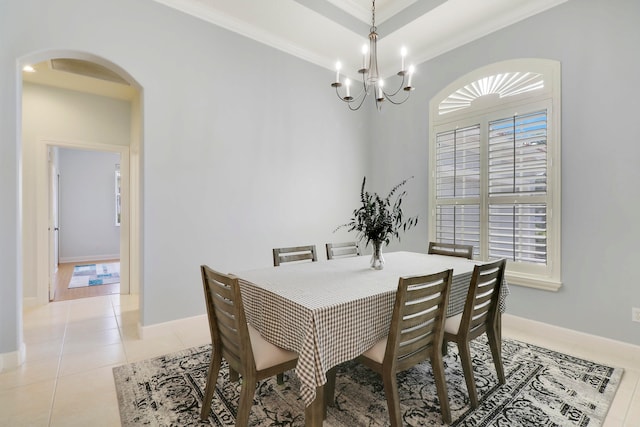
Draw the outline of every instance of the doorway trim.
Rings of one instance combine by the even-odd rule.
[[[120,154],[121,174],[121,199],[120,252],[120,273],[121,277],[120,294],[127,294],[132,293],[131,284],[131,268],[137,261],[132,258],[131,249],[131,206],[136,204],[131,199],[132,192],[130,186],[130,174],[138,174],[136,161],[131,164],[129,146],[125,146],[83,141],[73,141],[45,138],[38,141],[36,153],[36,187],[37,259],[37,297],[38,304],[48,304],[50,288],[53,277],[50,276],[49,259],[50,240],[52,236],[49,224],[50,197],[49,147],[56,147],[116,153]]]

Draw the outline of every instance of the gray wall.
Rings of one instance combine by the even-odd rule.
[[[0,353],[17,350],[22,286],[16,243],[22,242],[19,223],[19,168],[20,155],[18,65],[19,59],[43,59],[43,52],[61,50],[92,53],[126,70],[143,89],[142,235],[142,325],[149,325],[204,313],[199,265],[205,263],[224,271],[271,265],[271,247],[346,239],[346,232],[333,234],[334,227],[346,221],[357,200],[359,184],[366,171],[368,148],[366,109],[355,116],[338,103],[328,85],[332,72],[150,1],[42,0],[0,2],[0,111],[0,177],[1,214],[0,239],[0,306]]]
[[[60,262],[91,261],[118,258],[120,246],[120,229],[115,224],[115,165],[120,163],[120,154],[69,149],[59,149],[60,197],[60,209],[59,213],[60,225]]]
[[[143,244],[142,323],[147,325],[204,313],[197,266],[204,262],[224,271],[271,265],[270,250],[273,246],[322,242],[345,238],[331,231],[348,217],[356,202],[361,177],[371,171],[371,189],[385,191],[405,176],[415,175],[407,188],[406,213],[419,213],[423,223],[392,247],[426,251],[428,104],[430,97],[455,78],[485,64],[516,57],[536,56],[561,60],[563,65],[563,288],[558,294],[513,287],[509,303],[510,313],[632,343],[640,344],[639,325],[630,323],[630,305],[640,306],[637,283],[630,269],[637,256],[638,226],[634,219],[638,201],[638,146],[631,128],[638,110],[638,57],[633,42],[639,39],[637,1],[575,0],[421,65],[414,84],[418,87],[409,104],[386,108],[382,113],[346,111],[326,85],[333,73],[150,1],[44,0],[11,0],[0,3],[0,201],[0,353],[17,350],[22,282],[20,275],[19,155],[18,58],[55,48],[90,52],[125,68],[143,88]]]
[[[640,2],[633,0],[602,1],[596,0],[574,0],[420,65],[416,79],[417,88],[409,104],[397,109],[386,109],[374,123],[375,130],[381,137],[374,148],[373,171],[383,171],[386,176],[376,175],[384,185],[390,185],[408,170],[421,170],[418,180],[422,189],[427,189],[429,100],[441,89],[459,77],[481,66],[508,59],[534,57],[561,60],[562,74],[562,287],[557,293],[512,286],[507,311],[522,317],[640,345],[640,324],[631,322],[631,307],[640,307],[640,286],[635,264],[640,257],[640,227],[638,219],[640,204],[640,146],[636,129],[640,107],[640,88],[637,84],[640,68],[637,45],[640,40]],[[410,194],[417,198],[421,218],[427,218],[427,190],[418,190]],[[425,250],[424,240],[407,240],[410,249]],[[423,221],[419,233],[424,236],[428,229]]]

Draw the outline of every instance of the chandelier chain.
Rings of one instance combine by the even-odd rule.
[[[376,30],[375,29],[376,27],[375,24],[375,0],[373,0],[372,3],[372,29]]]

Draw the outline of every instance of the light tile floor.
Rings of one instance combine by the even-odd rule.
[[[139,339],[137,331],[138,299],[134,296],[111,295],[85,299],[57,302],[24,311],[24,335],[27,348],[26,363],[18,368],[0,373],[0,426],[119,426],[119,413],[112,371],[114,366],[145,359],[209,342],[208,325],[204,316],[154,331],[152,338]],[[615,354],[607,354],[606,349],[560,339],[550,338],[548,334],[535,334],[524,332],[522,328],[510,328],[506,321],[503,327],[503,335],[626,369],[622,381],[606,420],[605,427],[640,427],[640,360]]]

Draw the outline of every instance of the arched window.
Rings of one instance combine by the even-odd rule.
[[[510,283],[557,291],[561,285],[560,244],[560,165],[560,64],[556,61],[541,59],[518,59],[493,64],[474,71],[458,79],[434,97],[430,102],[429,199],[430,209],[429,240],[449,243],[470,244],[474,246],[474,258],[481,260],[507,258],[507,279]]]

